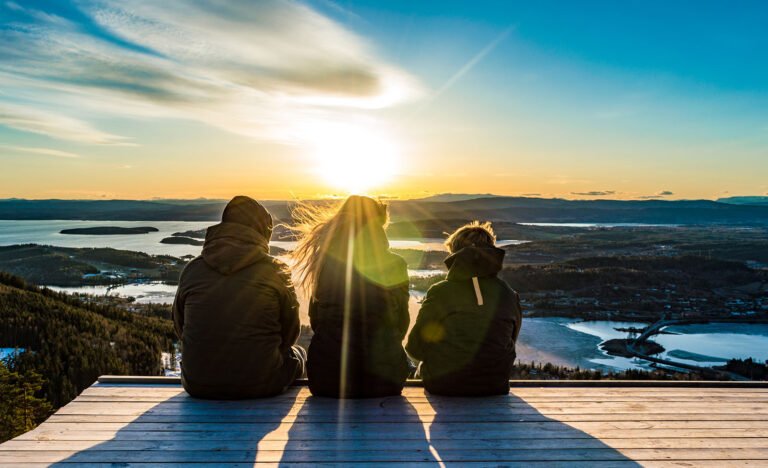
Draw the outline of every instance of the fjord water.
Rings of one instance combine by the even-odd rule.
[[[159,221],[98,221],[36,220],[30,221],[0,220],[0,246],[18,244],[36,244],[78,248],[93,247],[105,247],[142,252],[154,255],[170,255],[180,257],[186,255],[198,255],[201,250],[200,246],[177,244],[163,244],[159,242],[164,238],[170,237],[173,233],[204,229],[216,223],[213,222]],[[101,226],[128,227],[141,227],[148,226],[155,227],[159,231],[143,234],[109,235],[79,235],[63,234],[59,232],[66,229],[98,227]],[[390,241],[391,248],[423,250],[444,250],[443,239],[398,239]],[[295,241],[273,241],[269,244],[288,250],[295,248]],[[514,240],[501,240],[499,245],[509,245],[526,242]]]
[[[607,339],[626,338],[627,334],[616,328],[645,327],[647,323],[599,321],[582,321],[570,318],[530,317],[525,319],[517,347],[518,362],[537,362],[589,369],[617,370],[634,369],[651,369],[647,361],[607,355],[598,346]],[[693,365],[705,366],[722,365],[730,358],[768,360],[768,324],[739,324],[726,323],[666,327],[665,332],[653,338],[666,349],[658,356]],[[173,303],[176,286],[162,283],[144,283],[117,286],[112,288],[105,286],[89,286],[66,288],[50,287],[55,290],[69,292],[101,295],[112,294],[135,297],[138,303]],[[412,326],[418,313],[424,292],[411,291],[409,306]],[[306,299],[301,298],[300,312],[302,323],[308,323]]]
[[[70,247],[108,247],[157,254],[179,256],[200,254],[201,246],[160,244],[160,240],[177,232],[202,229],[211,226],[211,222],[150,221],[0,221],[0,245],[31,243]],[[525,318],[518,345],[518,359],[522,362],[550,362],[554,364],[585,368],[610,369],[648,368],[648,364],[640,360],[609,356],[599,350],[599,344],[608,339],[626,337],[626,333],[617,331],[616,328],[639,327],[647,324],[600,321],[583,321],[567,318]],[[768,359],[768,325],[713,324],[669,327],[666,331],[671,332],[653,338],[666,349],[662,356],[697,365],[720,365],[730,358],[754,358],[761,361]],[[177,286],[161,283],[138,283],[115,286],[51,287],[55,290],[99,295],[112,294],[135,297],[138,302],[172,303]],[[91,227],[112,226],[127,227],[150,226],[157,228],[158,232],[130,235],[66,235],[58,233],[63,229]],[[442,239],[391,240],[391,247],[424,250],[443,250]],[[417,314],[424,292],[412,291],[409,306],[412,324]],[[426,276],[440,272],[436,270],[410,270],[411,276]],[[294,242],[275,241],[270,244],[289,250],[295,246]],[[302,323],[308,323],[306,301],[302,301],[301,309]],[[507,245],[521,242],[511,240],[500,242]]]

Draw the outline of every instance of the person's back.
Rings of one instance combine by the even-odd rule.
[[[411,356],[421,361],[420,372],[425,388],[431,393],[449,395],[478,396],[508,393],[510,370],[515,358],[515,342],[519,333],[522,318],[518,294],[496,276],[502,267],[505,252],[493,246],[494,239],[490,226],[474,223],[459,230],[447,243],[452,254],[445,260],[449,270],[446,280],[433,285],[427,293],[415,325],[410,334],[406,348]]]
[[[408,281],[406,263],[398,256],[387,253],[380,266],[393,278],[400,278],[386,286],[378,284],[356,270],[349,276],[344,263],[331,260],[327,262],[318,278],[316,295],[310,302],[310,322],[314,333],[308,354],[308,374],[310,389],[314,395],[353,397],[371,397],[400,394],[409,369],[402,345],[409,324],[408,307]]]
[[[351,197],[333,218],[312,230],[315,234],[305,238],[297,250],[298,264],[311,273],[309,282],[312,295],[309,308],[310,321],[314,334],[309,348],[307,367],[310,391],[315,395],[350,398],[374,397],[400,394],[409,370],[407,358],[402,345],[409,324],[407,267],[403,259],[390,252],[383,228],[386,218],[386,207],[369,198]],[[308,257],[318,262],[307,262]]]
[[[182,273],[174,307],[174,321],[182,342],[182,378],[185,389],[193,396],[205,398],[246,398],[268,396],[280,393],[304,371],[303,352],[291,346],[296,342],[300,331],[297,300],[287,272],[281,263],[268,255],[268,242],[272,226],[271,215],[256,202],[245,197],[236,197],[225,210],[222,223],[208,229],[202,255],[189,263]]]

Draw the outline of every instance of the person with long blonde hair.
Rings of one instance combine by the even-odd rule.
[[[307,369],[310,389],[313,394],[341,398],[357,398],[399,395],[410,368],[402,344],[409,325],[408,302],[408,276],[405,260],[391,252],[385,230],[388,220],[387,205],[368,197],[350,196],[338,208],[305,204],[294,210],[299,236],[298,246],[292,253],[298,282],[309,297],[309,318],[314,334],[309,348]]]

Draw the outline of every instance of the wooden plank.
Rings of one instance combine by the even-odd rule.
[[[244,409],[304,407],[319,408],[350,408],[357,409],[381,407],[395,407],[409,405],[415,408],[427,406],[434,408],[514,408],[524,406],[544,407],[555,405],[581,407],[600,405],[606,406],[615,405],[648,405],[656,407],[677,406],[681,407],[739,405],[758,407],[766,407],[767,399],[727,398],[653,399],[616,398],[559,400],[553,399],[535,399],[523,400],[512,397],[484,400],[455,400],[444,398],[422,399],[409,399],[398,397],[375,399],[342,401],[326,398],[310,398],[303,400],[251,400],[229,401],[198,400],[190,398],[170,398],[166,399],[148,398],[130,398],[120,399],[79,397],[70,404],[85,406],[143,405],[149,407],[178,408],[240,408]]]
[[[503,462],[500,466],[507,468],[525,468],[532,467],[561,468],[635,468],[639,466],[637,462],[625,460],[623,461],[569,461],[565,462],[547,461]],[[391,464],[371,462],[299,463],[292,463],[288,465],[281,463],[220,463],[196,463],[194,468],[216,468],[220,467],[237,468],[257,467],[262,468],[280,467],[289,466],[298,468],[333,467],[352,467],[363,466],[367,468],[374,468],[378,467],[391,468]],[[745,460],[719,460],[713,461],[697,460],[695,466],[703,468],[752,467],[765,467],[765,461]],[[644,461],[643,466],[650,468],[677,468],[694,466],[692,462],[680,461],[660,461]],[[5,463],[2,468],[26,468],[49,467],[51,463],[30,463]],[[398,468],[423,468],[436,466],[436,462],[405,462],[397,464]],[[151,467],[166,468],[189,468],[189,463],[152,463]],[[76,466],[87,468],[114,468],[114,464],[108,463],[81,463]],[[146,468],[149,464],[143,463],[122,462],[118,465],[123,468]],[[490,465],[485,462],[462,462],[461,467],[481,467],[485,468]]]
[[[349,413],[375,417],[386,415],[409,413],[424,415],[439,415],[443,413],[455,415],[466,415],[481,412],[489,417],[514,414],[518,415],[539,414],[549,415],[566,414],[591,414],[609,412],[618,413],[671,414],[706,413],[744,413],[768,415],[768,406],[744,402],[732,402],[713,405],[709,405],[704,402],[642,403],[620,402],[586,402],[564,405],[547,403],[537,404],[512,403],[504,404],[447,405],[430,403],[392,403],[388,405],[376,405],[364,402],[348,403],[343,406],[315,402],[311,405],[293,404],[280,405],[256,404],[249,402],[206,402],[199,405],[188,405],[168,403],[159,404],[135,402],[115,403],[83,403],[75,401],[60,409],[56,414],[76,414],[81,415],[104,414],[141,416],[146,415],[189,415],[224,414],[285,416],[302,414],[307,415],[335,415],[343,413]]]
[[[564,387],[543,385],[538,387],[511,387],[511,393],[554,392],[566,393],[575,392],[590,392],[595,393],[604,391],[611,392],[651,392],[655,391],[674,392],[694,392],[698,391],[713,392],[768,392],[768,385],[764,382],[750,382],[757,385],[743,386],[699,386],[695,387],[687,386],[664,386],[654,385],[639,387],[624,387],[617,385],[604,386],[599,388],[586,386],[582,387]],[[181,385],[167,385],[146,383],[140,384],[110,384],[96,383],[87,388],[94,390],[121,390],[132,391],[146,389],[172,391],[184,391]],[[424,387],[405,387],[402,394],[419,393],[425,393]],[[309,392],[309,388],[302,386],[288,387],[285,393],[298,392]],[[618,382],[616,381],[601,381],[605,382]],[[721,382],[725,384],[730,382]]]
[[[618,393],[668,393],[681,392],[688,393],[717,392],[729,394],[748,393],[768,393],[768,386],[762,385],[755,387],[659,387],[655,386],[647,387],[602,387],[598,389],[591,387],[511,387],[510,392],[514,394],[520,393],[524,394],[553,393],[568,394],[575,393],[604,394],[613,392]],[[183,388],[179,385],[128,384],[105,384],[97,383],[87,388],[88,391],[111,391],[134,392],[151,391],[184,392]],[[404,387],[402,395],[423,394],[427,393],[425,389],[420,387]],[[305,387],[290,387],[284,394],[309,393],[309,389]]]
[[[505,462],[503,466],[507,468],[522,468],[542,466],[549,468],[637,468],[637,463],[630,461],[591,461],[587,462]],[[368,468],[374,468],[378,467],[391,468],[392,464],[359,462],[351,463],[313,463],[290,463],[292,467],[298,468],[303,467],[313,468],[320,467],[351,467],[364,466]],[[223,466],[229,468],[241,468],[258,466],[260,468],[282,467],[286,465],[282,463],[230,463],[220,462],[218,463],[195,463],[195,468],[218,468]],[[141,463],[121,462],[119,466],[123,468],[145,468],[149,466],[163,468],[189,468],[189,463]],[[25,462],[27,463],[3,463],[3,468],[48,467],[50,463]],[[435,462],[412,462],[408,463],[398,463],[397,466],[405,468],[414,467],[422,468],[436,466]],[[113,463],[81,463],[76,466],[91,468],[115,468]],[[474,467],[488,467],[487,463],[464,462],[461,466]],[[728,466],[722,462],[718,465],[702,465],[719,467]],[[665,468],[669,466],[674,466],[679,468],[680,464],[670,465],[656,465]],[[753,466],[746,462],[743,466]]]
[[[663,414],[622,413],[571,414],[557,414],[548,416],[543,414],[507,414],[490,416],[482,414],[462,414],[458,415],[446,414],[435,415],[415,414],[397,414],[379,415],[374,419],[364,414],[322,415],[288,415],[279,419],[284,422],[317,423],[342,422],[346,423],[359,422],[371,422],[390,423],[411,422],[430,423],[436,420],[447,423],[484,422],[497,423],[551,421],[555,420],[568,423],[575,422],[615,422],[638,421],[646,422],[667,421],[689,421],[706,423],[717,428],[720,421],[734,421],[755,422],[766,421],[766,416],[761,414],[725,413],[716,414],[708,413]],[[130,415],[87,415],[53,414],[46,423],[65,422],[105,422],[128,423],[136,421],[143,423],[253,423],[276,421],[276,417],[272,415],[207,414],[203,415],[142,415],[138,417]]]
[[[139,427],[120,430],[101,430],[90,426],[77,429],[70,427],[52,429],[40,428],[17,437],[17,440],[88,440],[95,441],[118,440],[248,440],[252,441],[267,440],[329,440],[334,439],[357,440],[378,440],[383,438],[425,439],[425,428],[416,424],[404,425],[379,425],[373,423],[362,427],[355,425],[336,427],[323,427],[316,425],[275,424],[267,427],[242,430],[223,428],[199,428],[195,430],[143,430]],[[588,438],[733,438],[746,437],[763,438],[768,437],[768,429],[740,428],[708,429],[653,429],[591,430],[587,432],[565,426],[548,429],[539,429],[523,427],[505,427],[499,428],[485,427],[464,429],[461,425],[447,425],[443,427],[428,426],[430,439],[455,439],[459,438],[502,439]]]
[[[333,398],[317,397],[273,399],[225,400],[207,400],[183,397],[173,397],[161,399],[148,403],[160,403],[215,404],[220,406],[245,405],[262,406],[270,404],[280,404],[303,403],[309,401],[315,404],[321,404],[341,406],[354,406],[377,405],[391,402],[395,403],[408,401],[417,404],[443,405],[447,406],[482,405],[496,405],[523,404],[527,402],[535,402],[535,397],[528,397],[506,396],[481,398],[419,397],[410,397],[395,396],[384,398],[370,398],[354,400],[341,400]],[[716,397],[708,396],[712,399],[717,398],[724,403],[742,404],[757,404],[765,402],[766,398]],[[628,398],[601,398],[597,395],[590,398],[572,402],[579,403],[624,401]],[[654,402],[663,403],[669,399],[662,398],[642,398],[629,400],[634,401]],[[566,401],[567,397],[541,399],[541,403],[558,403]],[[706,400],[708,395],[702,395],[699,399],[689,398],[685,400],[690,403]],[[142,402],[131,397],[123,399],[126,403]],[[86,395],[82,400],[76,398],[75,403],[90,399]]]
[[[546,461],[542,462],[534,461],[524,462],[506,462],[496,465],[506,468],[522,468],[535,467],[558,468],[638,468],[638,463],[631,461],[570,461],[566,462]],[[336,463],[318,463],[292,463],[288,466],[284,463],[196,463],[194,468],[216,468],[220,467],[235,468],[259,467],[260,468],[283,467],[287,466],[299,468],[332,467],[352,467],[363,466],[367,468],[391,468],[391,464],[371,462]],[[752,467],[765,467],[765,463],[761,461],[740,460],[730,461],[721,460],[713,461],[696,460],[695,466],[705,468]],[[644,461],[643,466],[650,468],[676,468],[693,466],[691,462],[679,461]],[[2,468],[28,468],[49,467],[50,463],[5,463]],[[397,464],[398,468],[423,468],[436,466],[436,462],[408,462]],[[190,464],[182,463],[152,463],[151,467],[166,468],[188,468]],[[108,463],[77,463],[77,466],[87,468],[114,468],[114,464]],[[127,462],[118,464],[122,468],[147,468],[148,464]],[[480,467],[487,468],[490,464],[483,462],[465,462],[460,465],[469,468]]]
[[[327,450],[350,451],[385,450],[399,451],[422,450],[431,444],[440,449],[447,450],[511,449],[594,449],[610,447],[616,449],[647,448],[667,449],[730,448],[768,448],[768,438],[644,438],[605,438],[601,439],[589,438],[554,438],[527,440],[523,439],[496,440],[492,439],[454,439],[436,440],[416,439],[357,440],[291,440],[287,442],[278,440],[247,441],[237,440],[211,441],[207,440],[193,441],[170,440],[166,441],[150,440],[132,441],[128,440],[86,441],[40,441],[12,440],[3,446],[3,450],[14,451],[75,451],[90,450],[135,451],[156,450],[179,451],[231,451],[254,450],[258,445],[258,450]]]
[[[768,449],[628,449],[619,451],[606,448],[602,449],[545,450],[527,449],[506,450],[502,449],[474,450],[437,450],[433,452],[425,450],[413,451],[389,451],[371,450],[367,451],[301,450],[270,451],[264,450],[231,451],[32,451],[0,452],[0,463],[32,461],[56,463],[68,458],[70,463],[79,462],[123,463],[127,461],[149,463],[166,462],[189,463],[210,462],[281,462],[285,463],[300,462],[430,462],[442,461],[448,463],[526,461],[576,461],[597,460],[612,461],[633,460],[641,462],[655,460],[768,460]]]
[[[594,388],[611,387],[615,388],[624,387],[634,387],[679,388],[683,387],[706,388],[768,388],[768,382],[752,381],[681,381],[649,380],[511,380],[510,385],[514,387],[585,387]],[[148,376],[125,376],[105,375],[98,378],[99,384],[154,384],[181,385],[180,377]],[[405,382],[407,386],[418,387],[422,385],[422,381],[409,379]],[[309,382],[305,379],[298,379],[294,382],[294,386],[306,386]]]
[[[260,468],[283,467],[287,466],[299,468],[334,467],[354,467],[363,466],[367,468],[375,468],[380,467],[391,468],[392,464],[359,461],[348,463],[341,462],[327,463],[291,463],[287,465],[283,463],[248,462],[242,463],[228,463],[224,462],[210,463],[195,463],[195,468],[217,468],[221,467],[234,468],[244,468],[256,466]],[[559,468],[638,468],[638,463],[631,461],[571,461],[565,462],[547,461],[541,462],[533,461],[525,462],[504,462],[502,466],[506,468],[521,468],[536,467]],[[731,466],[758,466],[749,461],[730,462],[726,461],[718,461],[717,463],[697,462],[697,466],[721,468]],[[51,463],[24,462],[26,463],[4,463],[2,468],[26,468],[49,467]],[[397,464],[397,468],[420,468],[437,466],[436,462],[402,462]],[[115,468],[113,463],[90,463],[78,462],[75,466],[89,468]],[[148,466],[163,468],[189,468],[189,463],[161,463],[157,462]],[[682,464],[660,461],[658,462],[646,462],[645,465],[660,468],[679,468]],[[122,462],[118,465],[122,468],[147,468],[147,463]],[[482,462],[464,462],[461,467],[489,467],[488,463]]]
[[[717,402],[740,401],[746,400],[752,403],[768,403],[768,393],[758,395],[750,394],[736,396],[732,395],[723,395],[701,394],[697,395],[692,393],[688,395],[597,395],[583,396],[579,395],[561,396],[540,395],[532,396],[511,396],[498,398],[498,400],[514,401],[519,400],[527,402],[556,402],[560,403],[594,401],[630,401],[653,402],[694,402],[698,401]],[[135,395],[83,394],[76,398],[80,402],[88,401],[97,402],[123,402],[130,401],[159,403],[164,402],[178,402],[191,403],[207,401],[190,397],[186,394],[168,395]],[[478,401],[478,399],[418,396],[405,397],[410,402],[428,402],[443,399],[455,402],[463,402],[470,403]],[[299,396],[291,398],[276,398],[263,401],[278,402],[292,401],[301,402],[318,398],[310,396]]]
[[[669,419],[643,420],[638,419],[599,421],[567,421],[567,425],[572,427],[587,428],[599,427],[617,429],[683,429],[768,428],[768,419],[756,417],[750,420],[735,420],[731,419],[721,420],[704,419],[698,420],[673,420]],[[119,421],[114,421],[112,416],[87,416],[53,415],[44,423],[50,427],[57,424],[71,424],[75,423],[96,424],[103,428],[113,428],[118,431],[129,423],[136,424],[154,424],[155,430],[171,430],[178,427],[202,427],[206,425],[216,424],[221,427],[237,427],[246,430],[256,424],[262,424],[277,421],[274,419],[257,421],[252,419],[233,421],[172,421],[160,419],[156,420],[125,418]],[[392,424],[407,423],[430,424],[436,421],[432,416],[417,416],[408,420],[401,418],[393,421],[369,420],[343,420],[332,418],[320,420],[312,418],[283,418],[279,422],[295,424]],[[541,417],[533,419],[505,421],[517,424],[534,424],[544,426],[556,424],[563,425],[564,421]],[[473,423],[498,424],[498,421],[492,421],[487,418],[482,418],[462,422]],[[437,422],[441,424],[454,424],[441,418]]]

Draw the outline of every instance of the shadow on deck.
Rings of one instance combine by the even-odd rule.
[[[768,463],[768,384],[693,386],[656,382],[657,386],[634,386],[622,381],[613,386],[591,382],[527,382],[505,396],[481,398],[433,397],[417,386],[406,387],[403,396],[362,400],[337,400],[311,396],[305,386],[292,387],[285,395],[268,399],[236,401],[207,401],[190,398],[177,383],[165,384],[166,380],[144,379],[142,383],[107,378],[91,387],[38,428],[0,446],[0,465],[69,464],[169,465],[207,464],[219,466],[350,464],[522,466],[714,466]]]

